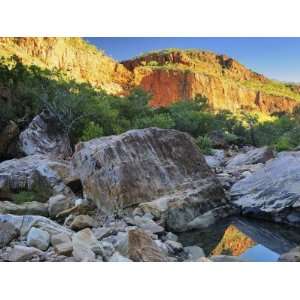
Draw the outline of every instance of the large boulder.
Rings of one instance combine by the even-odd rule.
[[[43,252],[40,250],[36,248],[32,247],[28,247],[20,245],[15,245],[9,253],[8,256],[8,261],[13,262],[20,262],[29,261],[34,257],[43,255]]]
[[[226,168],[230,169],[245,165],[249,165],[261,163],[264,163],[272,158],[274,158],[274,153],[272,149],[266,146],[265,147],[257,148],[252,149],[244,153],[241,153],[235,156],[228,161],[226,165]]]
[[[57,128],[57,121],[48,113],[45,111],[35,117],[29,125],[28,128],[21,133],[19,138],[20,142],[20,148],[26,155],[43,154],[51,156],[55,158],[66,158],[71,156],[72,152],[69,139],[67,135]]]
[[[231,196],[234,203],[241,209],[242,213],[247,215],[269,219],[279,222],[287,223],[300,226],[300,187],[299,183],[300,177],[300,152],[282,152],[274,159],[267,162],[265,166],[252,174],[234,184],[231,189]]]
[[[7,222],[0,222],[0,249],[4,247],[9,244],[12,240],[18,237],[19,233],[19,231],[14,225]]]
[[[10,224],[17,228],[22,236],[27,235],[27,234],[33,226],[34,227],[39,228],[43,230],[48,232],[50,235],[63,233],[69,235],[70,237],[73,233],[73,231],[47,218],[42,216],[38,216],[30,215],[21,216],[6,214],[0,214],[0,222],[5,222]]]
[[[48,216],[48,204],[35,201],[22,203],[23,204],[16,204],[10,201],[0,201],[0,214],[4,214],[25,215],[35,215]]]
[[[206,163],[204,157],[199,151],[192,138],[187,134],[174,130],[169,130],[154,128],[140,130],[132,130],[118,136],[105,137],[78,144],[73,157],[73,165],[82,182],[85,196],[94,200],[101,209],[110,213],[115,210],[136,206],[141,203],[156,201],[161,198],[167,198],[166,208],[174,202],[187,200],[180,209],[185,213],[185,229],[187,224],[195,218],[211,209],[218,207],[228,207],[225,199],[223,190],[215,176]],[[190,208],[191,213],[187,212]]]
[[[70,171],[70,166],[68,162],[60,160],[51,159],[41,155],[33,155],[22,158],[9,160],[0,163],[0,200],[19,200],[26,201],[28,197],[32,201],[46,202],[51,195],[62,193],[67,195],[71,195],[73,194],[70,188],[66,185]]]
[[[47,250],[49,246],[50,240],[50,236],[48,232],[38,228],[32,227],[29,232],[27,236],[27,242],[28,246],[31,246],[39,249],[43,251]]]

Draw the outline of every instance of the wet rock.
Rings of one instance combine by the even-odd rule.
[[[27,129],[22,132],[19,137],[21,150],[27,155],[42,154],[48,155],[56,158],[60,158],[64,159],[71,156],[72,152],[69,139],[67,135],[63,133],[63,131],[56,127],[57,121],[48,113],[45,111],[35,117],[29,125]]]
[[[292,249],[286,253],[282,254],[279,258],[279,261],[284,262],[300,262],[300,248],[299,246]]]
[[[30,192],[31,199],[33,197],[35,198],[30,201],[46,202],[49,198],[49,196],[61,193],[72,196],[73,194],[69,187],[65,184],[63,175],[65,176],[70,170],[70,166],[68,162],[52,159],[39,155],[33,155],[17,159],[8,160],[0,163],[0,200],[14,200],[16,196],[18,196],[20,192],[26,193]]]
[[[27,243],[28,245],[39,249],[43,251],[47,250],[49,246],[50,240],[50,236],[48,232],[40,229],[38,228],[32,227],[29,232],[27,236]]]
[[[39,249],[32,247],[28,247],[20,245],[15,245],[9,253],[8,258],[9,261],[14,262],[22,262],[30,260],[35,256],[37,256],[42,255],[42,251],[39,250]]]
[[[221,190],[215,186],[209,183],[206,185],[204,184],[187,193],[181,195],[181,200],[171,201],[168,204],[168,208],[166,218],[166,224],[168,229],[174,232],[182,232],[188,230],[206,227],[218,220],[226,217],[232,214],[233,210],[228,204],[225,198],[222,199],[223,190]]]
[[[155,262],[159,262],[168,261],[167,255],[166,257],[154,242],[149,235],[142,230],[138,229],[129,231],[128,236],[128,246],[129,258],[134,261]]]
[[[59,214],[60,213],[72,207],[73,207],[74,203],[73,203],[72,199],[71,199],[65,195],[61,194],[59,194],[49,198],[48,203],[48,209],[50,217],[56,218]]]
[[[75,231],[81,230],[85,228],[90,228],[94,226],[95,224],[95,222],[93,218],[87,215],[79,215],[77,216],[76,216],[70,226],[72,228],[70,229],[77,230]]]
[[[118,210],[141,203],[150,203],[154,201],[161,203],[158,211],[144,211],[149,212],[155,217],[168,211],[170,202],[180,202],[181,210],[185,213],[185,221],[179,230],[186,230],[188,223],[200,215],[216,207],[226,207],[227,202],[222,188],[213,173],[207,165],[203,156],[199,151],[192,138],[188,135],[178,131],[153,128],[138,130],[132,130],[120,135],[101,138],[78,144],[73,159],[73,165],[75,170],[80,177],[86,196],[96,201],[98,207],[109,213]],[[187,209],[191,213],[186,213]]]
[[[0,214],[0,222],[6,222],[11,224],[17,228],[22,236],[27,235],[27,234],[33,226],[34,227],[39,228],[43,230],[48,232],[51,236],[53,234],[64,233],[71,235],[72,231],[47,218],[42,216],[38,216],[30,215],[21,216],[6,214]]]
[[[282,222],[294,225],[300,225],[300,189],[299,185],[300,171],[300,152],[282,152],[274,159],[267,162],[265,166],[252,174],[234,184],[231,189],[231,196],[234,204],[240,208],[243,214],[267,219],[271,219],[277,222]]]
[[[22,203],[23,204],[16,204],[10,201],[0,201],[0,213],[3,214],[25,215],[35,215],[48,216],[48,204],[35,201]]]
[[[267,147],[257,148],[253,149],[245,153],[241,153],[235,156],[227,162],[226,167],[227,168],[234,168],[238,166],[245,165],[261,163],[264,163],[273,158],[274,158],[274,153],[272,149],[266,146]]]
[[[13,224],[6,222],[1,222],[0,220],[0,249],[4,247],[9,244],[12,240],[16,239],[19,235],[19,231]]]
[[[109,258],[109,262],[131,262],[133,261],[127,258],[128,257],[123,256],[118,252],[116,252]]]
[[[203,249],[197,246],[186,246],[188,247],[184,247],[184,251],[187,255],[188,256],[187,261],[197,261],[199,258],[204,257],[205,257],[205,253],[204,253]]]

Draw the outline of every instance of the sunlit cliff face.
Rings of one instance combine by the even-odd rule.
[[[216,247],[212,250],[211,255],[226,255],[239,256],[245,252],[250,248],[251,248],[257,244],[250,238],[242,232],[235,226],[234,225],[230,225],[225,231],[223,236],[221,240]]]
[[[150,104],[154,107],[166,106],[183,99],[191,99],[198,95],[205,96],[208,100],[210,106],[216,110],[229,110],[232,112],[238,112],[242,110],[258,112],[266,115],[281,111],[292,111],[300,98],[300,94],[296,90],[278,83],[275,83],[262,75],[248,69],[236,61],[224,55],[218,55],[210,52],[190,50],[185,51],[179,50],[167,50],[145,55],[122,63],[129,71],[133,72],[134,81],[134,85],[141,87],[152,94],[153,96]]]
[[[124,95],[134,88],[139,87],[152,94],[150,105],[154,107],[166,106],[183,99],[191,99],[198,95],[205,96],[213,110],[228,110],[235,113],[242,111],[249,111],[269,115],[276,112],[291,112],[299,102],[300,98],[299,86],[293,86],[274,82],[262,75],[252,71],[233,59],[224,55],[219,55],[211,52],[195,50],[178,50],[174,49],[161,51],[148,54],[126,61],[119,63],[82,39],[78,38],[0,38],[0,56],[8,56],[17,55],[24,64],[35,64],[42,68],[52,69],[57,68],[69,77],[79,82],[88,83],[111,94]]]

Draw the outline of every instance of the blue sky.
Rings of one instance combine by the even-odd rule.
[[[92,43],[102,50],[107,54],[117,60],[125,60],[149,51],[170,48],[181,48],[186,49],[191,48],[195,48],[212,51],[221,54],[225,54],[237,60],[249,68],[257,72],[264,74],[270,78],[285,81],[300,82],[300,38],[163,38],[165,37],[157,38],[118,38],[114,37],[110,38],[96,38],[90,37],[85,39]]]

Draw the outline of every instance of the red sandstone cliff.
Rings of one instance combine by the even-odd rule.
[[[283,111],[291,111],[299,103],[290,96],[278,95],[265,92],[263,87],[273,83],[261,74],[253,72],[234,60],[223,55],[217,55],[209,52],[199,51],[179,51],[175,51],[149,54],[136,59],[123,62],[126,68],[134,73],[134,84],[143,88],[153,94],[151,105],[156,106],[165,106],[182,99],[189,99],[194,97],[198,94],[207,97],[210,104],[216,110],[225,109],[235,112],[242,110],[262,112],[268,114]],[[255,83],[263,88],[251,88],[246,85],[249,83]],[[294,87],[290,94],[298,94]]]
[[[252,71],[233,59],[226,56],[204,51],[188,50],[167,50],[149,54],[130,60],[119,63],[115,61],[96,48],[80,38],[0,38],[0,56],[6,56],[17,55],[26,64],[36,64],[43,68],[56,68],[66,73],[69,77],[81,82],[87,82],[96,87],[101,88],[112,94],[125,94],[134,87],[140,87],[153,94],[151,105],[155,107],[160,106],[166,106],[176,101],[193,98],[198,94],[207,97],[210,104],[214,109],[226,109],[236,113],[241,110],[254,111],[269,114],[282,111],[292,111],[300,99],[300,86],[275,83],[264,76]]]

